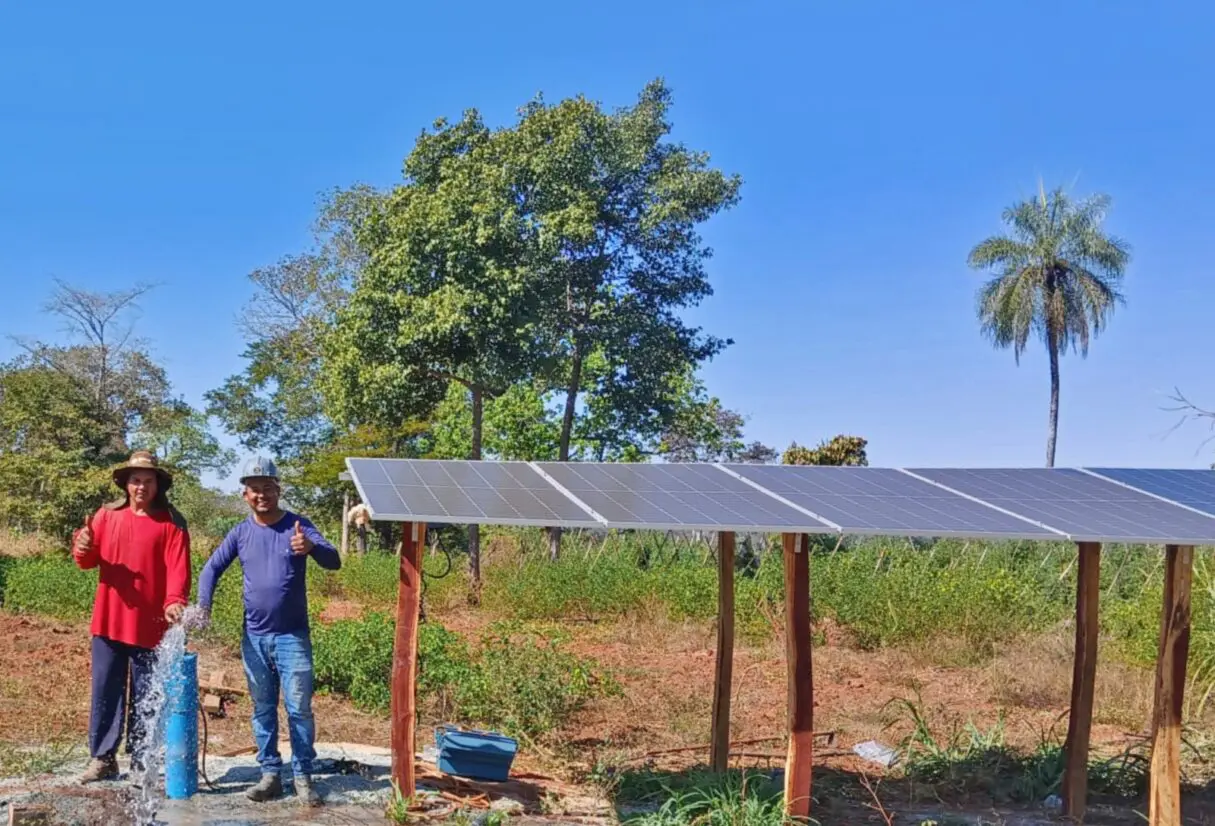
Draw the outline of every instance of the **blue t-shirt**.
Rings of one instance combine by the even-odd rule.
[[[245,609],[245,629],[252,635],[295,633],[308,630],[308,609],[305,583],[307,558],[311,555],[322,568],[337,570],[342,565],[339,553],[317,530],[308,519],[285,511],[283,517],[271,526],[261,525],[251,516],[231,530],[204,566],[199,579],[199,605],[210,611],[217,580],[234,560],[239,558],[243,572],[243,593]],[[314,545],[308,555],[293,554],[290,544],[298,520],[303,533]]]

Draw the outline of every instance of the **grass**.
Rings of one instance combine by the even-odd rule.
[[[75,742],[68,740],[48,742],[38,746],[24,746],[16,744],[0,742],[0,777],[13,777],[30,778],[52,773],[61,769],[68,764],[77,756],[78,746]]]
[[[670,775],[640,773],[626,776],[622,784],[616,790],[616,804],[623,812],[620,822],[634,826],[778,826],[799,822],[784,815],[783,790],[770,776],[759,772],[738,771],[721,775],[705,772]]]
[[[594,662],[565,651],[566,639],[558,631],[509,623],[493,625],[477,644],[470,646],[462,637],[431,621],[420,626],[418,696],[432,718],[496,729],[513,736],[530,740],[543,739],[567,721],[593,699],[620,691],[614,681],[600,671]],[[313,628],[316,680],[319,689],[347,694],[358,707],[374,711],[388,711],[395,624],[382,614],[373,613],[356,620],[343,620]]]
[[[983,730],[970,722],[949,721],[944,728],[933,728],[918,698],[892,700],[895,722],[903,722],[908,731],[899,744],[897,769],[908,782],[914,799],[958,799],[977,795],[997,803],[1041,803],[1046,797],[1060,793],[1064,764],[1063,743],[1050,732],[1043,732],[1037,747],[1026,754],[1006,744],[1003,718]],[[1150,761],[1143,744],[1138,744],[1113,757],[1091,759],[1089,766],[1089,789],[1091,794],[1126,800],[1139,797],[1146,791]]]

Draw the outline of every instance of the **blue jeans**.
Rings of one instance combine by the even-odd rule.
[[[250,635],[246,630],[242,638],[242,660],[254,708],[252,726],[258,748],[257,759],[264,774],[276,774],[280,772],[283,762],[278,749],[278,704],[281,685],[287,713],[293,771],[296,776],[312,774],[315,757],[315,726],[312,708],[313,682],[313,659],[309,632],[305,631],[287,634]]]

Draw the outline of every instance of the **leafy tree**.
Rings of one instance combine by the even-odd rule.
[[[240,328],[247,342],[245,371],[228,378],[222,386],[207,393],[208,411],[249,450],[268,450],[287,462],[307,451],[316,451],[335,437],[333,425],[325,415],[319,383],[324,335],[344,303],[365,257],[356,240],[357,229],[382,195],[368,186],[332,191],[322,198],[313,228],[313,246],[304,253],[287,256],[270,266],[254,270],[249,276],[256,293],[241,315]]]
[[[1040,337],[1048,352],[1051,387],[1046,465],[1054,467],[1057,437],[1060,383],[1059,359],[1069,348],[1086,357],[1090,341],[1104,329],[1116,306],[1124,302],[1119,287],[1131,257],[1127,243],[1104,232],[1102,226],[1112,199],[1100,194],[1076,202],[1060,188],[1049,193],[1040,188],[1039,197],[1020,202],[1005,210],[1003,219],[1012,234],[989,237],[971,249],[968,262],[972,268],[997,273],[979,292],[978,313],[983,331],[997,348],[1012,348],[1017,362],[1032,337]]]
[[[110,489],[108,466],[121,455],[110,452],[108,422],[99,417],[94,398],[73,378],[45,366],[9,366],[0,372],[0,519],[10,528],[24,532],[42,532],[64,539],[83,517],[97,506]]]
[[[531,254],[546,290],[544,329],[552,386],[564,395],[557,458],[570,460],[577,440],[578,413],[586,394],[583,440],[596,444],[594,454],[628,457],[639,443],[660,437],[677,415],[669,391],[670,379],[716,354],[729,343],[685,324],[680,313],[712,294],[704,266],[711,253],[696,230],[701,223],[738,202],[740,180],[711,167],[708,156],[669,140],[671,92],[661,80],[647,84],[635,105],[611,113],[581,95],[549,106],[540,98],[523,108],[518,125],[502,134],[504,173],[513,177],[519,205],[534,233]],[[560,531],[550,531],[551,554],[557,556]]]
[[[237,458],[233,451],[224,448],[209,430],[207,416],[180,400],[174,400],[152,410],[142,418],[136,431],[132,435],[131,440],[133,448],[149,450],[154,453],[164,465],[196,477],[209,470],[221,475],[227,473]]]
[[[73,380],[87,395],[113,451],[122,453],[127,449],[126,436],[139,420],[164,401],[170,389],[164,369],[153,361],[142,341],[134,336],[133,316],[138,312],[138,300],[153,288],[149,285],[138,285],[129,289],[110,292],[95,292],[75,287],[56,279],[51,295],[43,309],[65,323],[65,334],[78,343],[61,346],[21,337],[13,339],[27,352],[23,363],[49,368]]]
[[[829,440],[821,442],[816,448],[806,448],[793,443],[783,454],[782,463],[788,465],[853,466],[868,466],[868,460],[866,451],[867,440],[861,437],[842,435],[838,435]]]
[[[405,163],[406,180],[373,209],[356,236],[368,258],[354,289],[326,340],[325,387],[333,417],[345,425],[394,426],[405,418],[428,417],[453,383],[468,391],[471,407],[470,459],[482,458],[485,402],[535,375],[539,353],[537,324],[540,296],[535,287],[534,260],[525,255],[528,227],[519,212],[509,177],[502,174],[498,143],[474,111],[455,124],[439,121],[432,132],[423,132]],[[469,530],[469,572],[475,598],[480,586],[479,536],[475,526]]]
[[[522,383],[508,388],[504,393],[486,402],[483,413],[483,456],[501,460],[544,461],[556,458],[559,425],[554,410],[547,404],[541,388]],[[436,410],[431,425],[434,458],[463,458],[471,454],[472,414],[472,396],[464,386],[452,383],[446,397]]]
[[[666,460],[674,462],[736,462],[746,449],[743,434],[744,418],[738,413],[724,407],[718,397],[709,397],[701,380],[689,374],[679,379],[675,415],[670,427],[662,436],[657,451]]]

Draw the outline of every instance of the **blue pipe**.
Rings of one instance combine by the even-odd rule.
[[[197,653],[185,653],[182,659],[178,671],[170,677],[167,690],[165,741],[165,792],[168,799],[180,800],[192,797],[198,790],[198,696]]]

